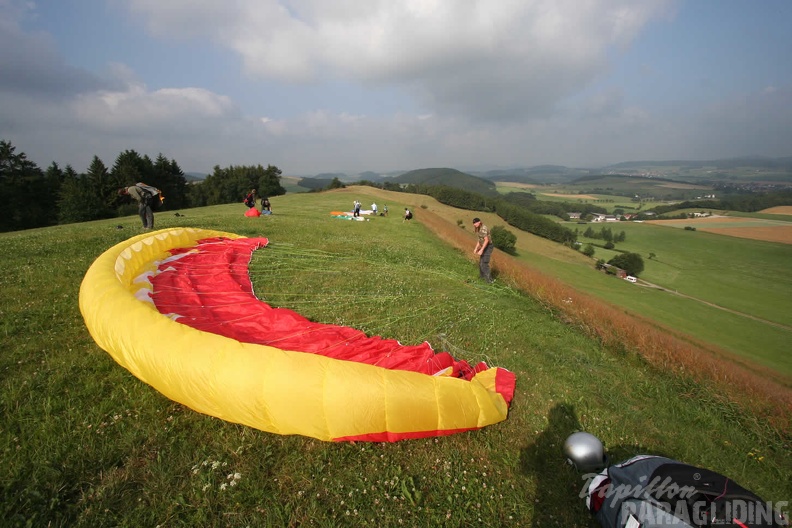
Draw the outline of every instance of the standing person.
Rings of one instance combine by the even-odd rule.
[[[245,205],[249,207],[250,208],[255,207],[256,197],[256,189],[252,189],[246,196],[244,201]]]
[[[388,216],[388,207],[386,203],[384,206],[384,207],[383,211],[385,216]]]
[[[376,203],[372,203],[371,208],[374,216],[376,216],[378,211],[377,209],[377,205]]]
[[[404,217],[403,222],[407,220],[411,220],[413,216],[412,212],[407,208],[405,207]]]
[[[480,257],[479,266],[480,274],[480,278],[484,279],[487,283],[492,283],[491,273],[489,264],[494,246],[493,246],[487,226],[482,223],[480,219],[477,217],[473,219],[473,224],[477,238],[477,242],[474,253]]]
[[[117,191],[119,196],[128,196],[134,199],[138,204],[138,212],[142,222],[144,230],[149,230],[154,228],[154,220],[152,207],[153,195],[136,185],[134,186],[121,188]]]
[[[360,215],[361,206],[360,202],[356,200],[354,204],[354,209],[353,216],[355,217],[359,217]]]

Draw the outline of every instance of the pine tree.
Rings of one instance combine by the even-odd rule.
[[[278,167],[269,164],[266,170],[263,170],[260,165],[256,168],[263,173],[258,179],[258,187],[259,195],[269,197],[286,194],[286,189],[281,186],[280,179],[282,172]]]

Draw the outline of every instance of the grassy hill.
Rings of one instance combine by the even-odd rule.
[[[616,281],[600,280],[589,273],[582,275],[580,270],[555,268],[567,282],[636,313],[713,344],[751,362],[758,363],[792,381],[792,358],[787,351],[792,329],[792,280],[787,263],[792,256],[792,247],[787,244],[771,243],[679,229],[644,223],[622,222],[608,226],[614,233],[625,232],[627,241],[616,245],[615,251],[597,247],[594,257],[608,260],[622,251],[636,252],[644,257],[645,269],[640,278],[663,288],[657,289],[636,287]],[[580,242],[603,244],[602,240],[589,239],[581,236]]]
[[[726,159],[708,160],[629,161],[602,167],[575,168],[553,165],[545,165],[523,168],[515,168],[486,171],[469,171],[470,173],[497,182],[509,182],[529,184],[544,184],[559,185],[566,184],[582,176],[593,175],[624,175],[671,179],[696,184],[712,185],[717,183],[726,184],[749,184],[770,183],[778,185],[792,185],[792,157],[772,158],[746,156]]]
[[[496,253],[499,280],[493,287],[480,283],[470,253],[475,242],[469,224],[470,212],[443,207],[429,197],[356,187],[324,193],[290,194],[273,198],[273,217],[248,219],[239,203],[156,215],[157,227],[193,226],[271,238],[269,248],[255,252],[249,269],[257,295],[272,303],[294,309],[317,321],[349,325],[408,344],[426,341],[461,358],[506,367],[517,375],[517,391],[507,421],[482,430],[440,438],[387,444],[329,444],[305,438],[274,435],[200,415],[163,397],[125,371],[91,341],[77,308],[78,287],[88,266],[106,249],[140,231],[137,216],[0,235],[5,272],[0,277],[0,425],[4,463],[0,468],[0,513],[6,525],[57,526],[299,526],[595,526],[578,494],[584,482],[564,461],[560,450],[565,436],[581,428],[602,437],[615,461],[637,453],[658,453],[722,472],[771,501],[787,500],[792,495],[790,433],[731,397],[716,382],[647,360],[639,352],[596,336],[596,324],[583,325],[547,301],[548,285],[525,292],[516,285],[529,270]],[[354,223],[329,216],[365,194],[396,211],[407,205],[417,212],[415,221],[404,223],[398,214]],[[520,234],[518,251],[574,267],[582,256],[558,245]],[[608,308],[586,305],[605,325]],[[564,307],[587,302],[573,291]],[[488,214],[481,217],[492,226],[497,220]]]
[[[184,174],[186,182],[196,182],[204,180],[208,174],[204,173],[196,172],[188,172]]]
[[[495,184],[491,181],[464,173],[455,169],[445,168],[428,168],[410,171],[392,179],[393,182],[404,184],[440,185],[464,189],[468,191],[486,195],[492,195],[497,194]]]
[[[689,200],[707,194],[713,193],[711,186],[703,185],[696,185],[671,179],[640,176],[616,175],[598,175],[579,178],[566,187],[584,194],[618,195],[631,197],[638,196],[645,199],[662,200]]]
[[[584,169],[578,169],[561,166],[551,165],[542,165],[528,168],[520,168],[493,170],[482,173],[473,173],[476,175],[495,182],[510,182],[528,184],[538,184],[549,183],[554,184],[567,183],[576,179],[582,176],[590,174],[592,170]]]

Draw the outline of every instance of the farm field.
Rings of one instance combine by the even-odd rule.
[[[78,287],[86,270],[100,253],[140,231],[137,216],[0,235],[5,272],[0,278],[0,430],[4,462],[0,467],[0,511],[7,526],[491,526],[595,527],[578,494],[583,481],[564,461],[559,449],[568,433],[583,429],[601,436],[615,461],[639,453],[657,453],[722,472],[771,501],[792,497],[790,431],[762,413],[726,397],[718,384],[654,365],[633,352],[605,345],[556,311],[502,279],[490,287],[477,281],[470,218],[475,213],[496,226],[494,216],[444,207],[428,197],[349,187],[328,193],[303,193],[273,198],[273,217],[246,219],[241,203],[156,214],[157,227],[199,227],[270,238],[271,246],[255,253],[249,268],[256,292],[266,300],[296,309],[319,321],[346,324],[411,344],[425,340],[457,357],[509,368],[518,377],[515,398],[506,421],[476,432],[392,444],[328,443],[302,437],[275,435],[201,415],[162,396],[118,365],[88,336],[77,306]],[[520,257],[569,275],[588,273],[590,261],[575,251],[526,234],[519,235]],[[392,215],[355,223],[332,218],[328,212],[347,208],[354,198],[388,205]],[[426,227],[434,214],[472,245],[459,251]],[[637,287],[594,272],[591,284],[606,291],[615,282],[628,297]],[[406,205],[416,210],[416,221],[402,222],[399,211]]]
[[[617,302],[626,309],[635,310],[674,328],[702,338],[746,358],[755,357],[766,366],[792,376],[792,363],[787,344],[792,336],[792,271],[787,264],[792,256],[792,249],[787,245],[729,237],[697,231],[693,232],[649,223],[620,222],[606,226],[617,233],[624,230],[627,241],[616,245],[618,250],[640,253],[644,258],[645,269],[640,278],[670,291],[650,290],[605,276],[603,281],[590,280],[588,272],[581,278],[579,270],[564,270],[563,277],[577,286]],[[610,259],[618,253],[596,246],[594,258]],[[747,315],[741,316],[706,305],[710,303]],[[678,297],[669,292],[678,292],[704,302],[698,302]],[[601,244],[601,240],[581,238],[584,243],[588,241]],[[590,224],[595,230],[601,226]],[[657,256],[649,260],[649,253]]]
[[[684,219],[658,220],[647,221],[646,223],[679,228],[691,227],[701,231],[735,237],[788,244],[792,244],[792,223],[774,219],[716,215],[707,217]]]
[[[593,260],[559,244],[513,229],[494,214],[479,213],[488,226],[502,225],[517,236],[518,259],[547,274],[558,278],[580,290],[604,299],[629,312],[658,322],[673,331],[681,332],[718,346],[732,355],[731,359],[748,364],[757,364],[792,384],[792,354],[788,353],[788,344],[792,336],[792,272],[787,264],[792,253],[786,246],[652,225],[648,223],[620,222],[605,226],[627,233],[627,241],[616,248],[642,254],[646,268],[640,277],[664,289],[652,289],[617,280],[594,269],[594,261],[599,258],[609,259],[619,253],[598,247]],[[450,222],[468,223],[471,212],[447,207],[427,197],[414,197],[413,209],[420,212],[419,205],[424,205]],[[570,222],[567,226],[582,232],[587,227]],[[368,188],[386,200],[389,193]],[[591,223],[592,228],[599,229],[603,225]],[[649,260],[649,253],[655,253],[657,257]],[[686,242],[697,240],[692,246]]]
[[[698,341],[718,346],[729,354],[723,359],[736,362],[790,385],[789,379],[792,374],[792,362],[787,352],[791,330],[717,308],[701,301],[677,295],[674,289],[670,291],[633,284],[599,272],[592,273],[593,261],[587,265],[573,264],[534,255],[521,256],[520,258],[548,274],[557,277],[581,291],[593,295],[610,303],[628,313],[656,322],[671,333],[678,332],[695,337]],[[598,248],[595,258],[607,252]],[[640,276],[648,277],[646,271]]]
[[[711,187],[691,184],[682,182],[640,177],[631,177],[612,175],[595,178],[582,179],[570,184],[556,186],[555,190],[569,194],[578,193],[582,194],[607,195],[613,195],[631,198],[636,195],[655,201],[692,199],[712,191]]]
[[[605,208],[609,211],[618,208],[622,208],[628,211],[636,211],[642,205],[624,196],[601,194],[582,194],[568,193],[565,191],[555,191],[550,188],[528,184],[510,183],[504,184],[499,182],[497,189],[501,194],[507,194],[510,192],[525,192],[529,191],[534,193],[538,200],[562,202],[586,203],[595,204]],[[648,204],[644,204],[643,207],[648,207]]]
[[[626,241],[617,245],[616,249],[638,253],[644,256],[645,271],[640,275],[647,281],[728,307],[779,323],[792,326],[792,314],[787,303],[792,301],[787,288],[792,284],[792,274],[788,264],[792,251],[787,245],[754,240],[738,239],[697,231],[688,231],[645,222],[618,222],[607,226],[615,232],[625,231]],[[607,259],[616,254],[600,248],[595,248]],[[650,253],[655,253],[655,258],[648,258]]]
[[[761,211],[761,213],[769,214],[780,215],[792,216],[792,206],[777,206]]]
[[[497,189],[501,194],[507,194],[511,192],[533,192],[538,200],[554,202],[564,202],[584,204],[593,204],[605,208],[609,213],[621,208],[627,212],[638,212],[642,210],[648,210],[655,206],[675,202],[679,200],[665,201],[661,199],[654,199],[641,202],[633,201],[632,196],[614,194],[587,192],[576,192],[575,187],[566,186],[562,187],[527,184],[498,182]]]

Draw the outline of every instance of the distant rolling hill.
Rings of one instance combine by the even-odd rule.
[[[430,185],[445,186],[463,189],[468,191],[486,195],[493,195],[497,194],[496,187],[492,181],[465,173],[455,169],[447,168],[428,168],[410,171],[399,176],[391,179],[391,181],[402,184]]]
[[[333,178],[317,177],[318,178],[307,177],[303,177],[299,179],[298,185],[303,188],[311,190],[318,190],[323,189],[331,183]]]
[[[601,170],[632,169],[650,167],[678,167],[688,169],[713,168],[723,170],[743,168],[766,169],[778,169],[786,171],[792,171],[792,157],[786,157],[774,158],[758,156],[744,156],[739,157],[711,160],[676,160],[654,161],[631,161],[619,163],[605,167]]]
[[[554,165],[541,165],[527,168],[498,169],[474,174],[485,179],[496,182],[510,182],[530,184],[555,183],[567,183],[580,177],[591,174],[591,170],[587,169],[577,169]]]
[[[184,175],[186,181],[189,182],[203,181],[207,175],[206,173],[192,172],[185,172]]]

